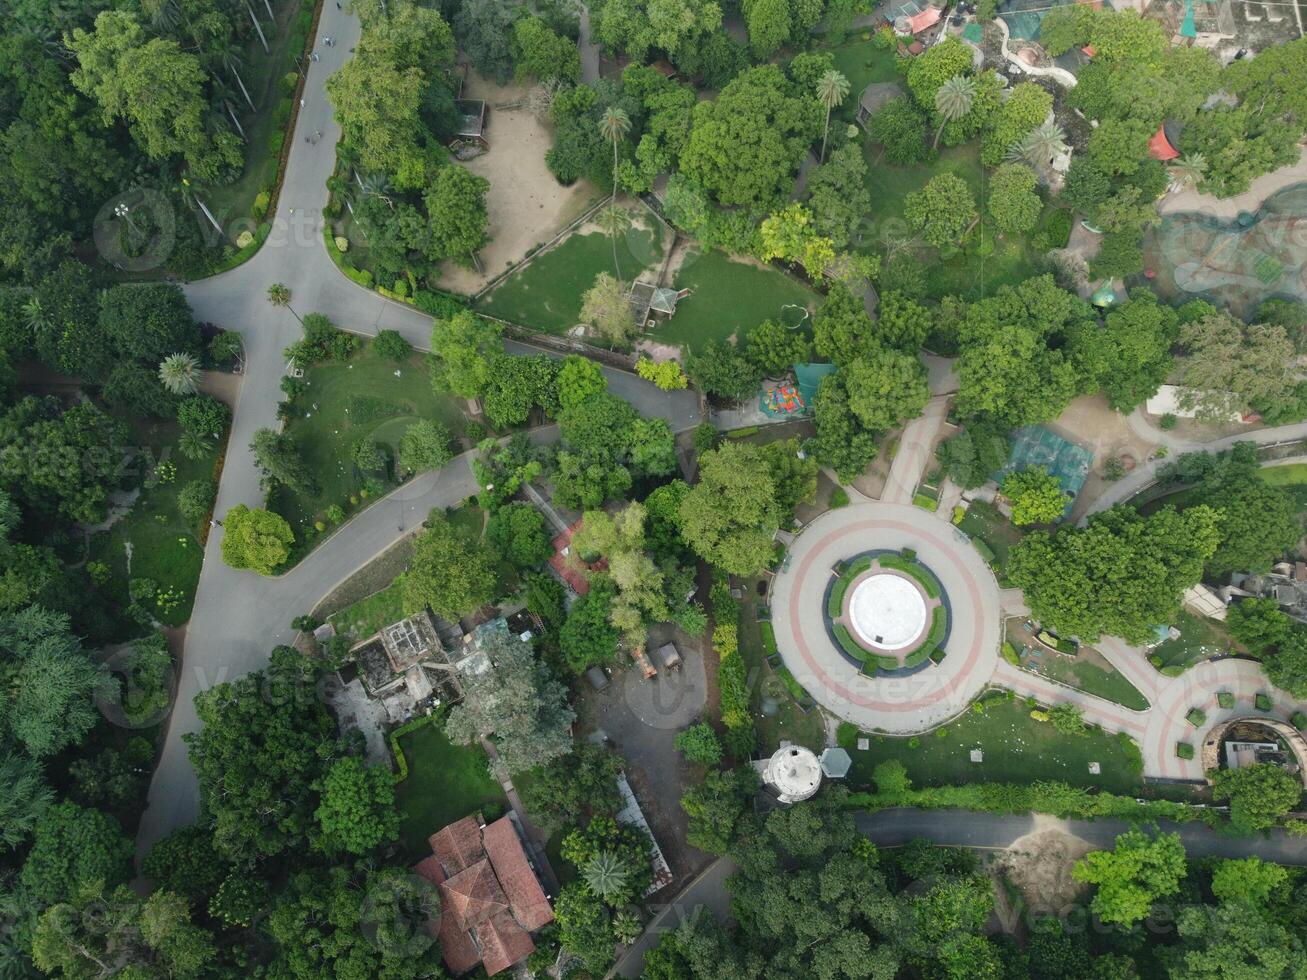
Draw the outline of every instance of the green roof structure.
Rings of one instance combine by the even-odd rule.
[[[1042,426],[1030,426],[1017,429],[1012,434],[1012,446],[1007,463],[992,476],[1000,485],[1008,474],[1038,466],[1057,478],[1063,490],[1068,496],[1067,512],[1073,507],[1074,499],[1086,481],[1093,459],[1091,451],[1070,441]]]

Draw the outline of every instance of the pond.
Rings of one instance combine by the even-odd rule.
[[[1243,212],[1232,222],[1199,212],[1186,212],[1166,216],[1159,227],[1146,236],[1144,244],[1145,268],[1154,274],[1151,285],[1158,294],[1177,304],[1200,297],[1248,318],[1262,301],[1277,295],[1307,301],[1307,183],[1285,188],[1268,197],[1256,213]]]

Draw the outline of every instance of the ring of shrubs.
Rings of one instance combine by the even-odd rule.
[[[929,598],[942,598],[942,587],[932,572],[915,560],[915,554],[907,549],[901,554],[885,553],[862,555],[841,567],[840,575],[828,589],[826,605],[827,626],[836,642],[847,656],[861,662],[863,673],[874,675],[877,670],[894,670],[915,668],[929,658],[937,662],[943,658],[943,651],[939,649],[947,634],[949,615],[943,602],[933,608],[931,627],[920,643],[908,653],[902,661],[896,656],[877,654],[863,646],[845,626],[834,621],[842,614],[845,595],[854,580],[869,569],[874,561],[879,561],[880,567],[903,573],[916,581]]]

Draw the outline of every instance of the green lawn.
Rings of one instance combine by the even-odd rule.
[[[774,672],[767,664],[762,630],[765,626],[756,619],[755,611],[761,601],[756,592],[756,579],[745,583],[745,597],[739,632],[739,648],[749,676],[761,676],[762,682],[753,686],[752,708],[761,752],[768,756],[784,739],[820,751],[825,745],[825,733],[820,710],[815,707],[806,712],[801,711],[787,684],[799,685],[787,673]],[[760,717],[764,695],[779,705],[774,715]]]
[[[477,305],[485,313],[544,332],[561,335],[579,322],[583,296],[600,272],[614,273],[613,247],[610,237],[597,232],[572,235],[555,248],[531,261],[526,267],[506,279]],[[653,229],[633,226],[618,242],[618,259],[623,281],[632,281],[643,270],[655,275],[663,256],[662,239]]]
[[[289,522],[297,534],[297,549],[302,553],[315,533],[313,526],[330,504],[340,504],[348,513],[364,501],[360,495],[365,477],[352,463],[351,450],[356,441],[368,435],[391,447],[392,461],[396,445],[408,425],[420,419],[435,419],[444,423],[455,437],[460,433],[464,418],[459,400],[432,390],[425,355],[414,352],[403,364],[377,356],[367,344],[347,362],[328,362],[313,366],[304,373],[309,389],[295,401],[296,414],[286,426],[319,484],[319,492],[312,496],[281,491],[272,496],[271,506]],[[393,472],[377,475],[388,487],[394,485]],[[351,504],[350,496],[358,497],[358,503]]]
[[[401,820],[400,837],[407,859],[416,860],[431,853],[427,841],[430,835],[456,820],[480,810],[488,821],[507,811],[507,800],[499,783],[490,776],[486,755],[479,745],[463,747],[453,744],[445,736],[441,722],[437,721],[400,738],[400,745],[409,766],[409,776],[397,785],[396,800]]]
[[[893,759],[903,762],[915,786],[935,786],[982,782],[1030,783],[1045,780],[1059,780],[1075,786],[1098,787],[1117,793],[1136,793],[1141,787],[1139,750],[1127,740],[1106,734],[1067,736],[1059,734],[1050,723],[1033,720],[1024,701],[986,700],[983,715],[969,710],[956,722],[915,739],[872,735],[868,751],[857,751],[852,726],[841,726],[841,742],[849,751],[854,763],[848,781],[852,788],[869,788],[873,769],[879,763]],[[970,762],[970,751],[979,748],[985,756],[981,763]],[[1089,762],[1101,763],[1101,775],[1089,773]]]
[[[160,606],[155,602],[144,603],[162,624],[178,627],[189,619],[204,554],[194,527],[183,518],[177,508],[177,496],[180,489],[193,480],[212,481],[219,447],[200,460],[190,460],[174,449],[180,430],[174,421],[135,424],[133,436],[161,462],[164,458],[175,468],[175,476],[167,482],[154,482],[153,467],[147,467],[142,490],[129,512],[106,531],[98,532],[91,538],[89,560],[104,562],[111,569],[111,578],[102,588],[113,598],[115,607],[124,613],[129,604],[129,583],[131,579],[151,579],[160,593],[172,589],[177,601]],[[121,625],[125,637],[140,634],[142,627],[124,618]]]
[[[1023,667],[1078,689],[1135,710],[1146,710],[1149,706],[1147,699],[1120,673],[1108,670],[1082,657],[1068,657],[1042,648],[1037,656],[1023,658]]]
[[[869,165],[866,185],[871,194],[873,223],[880,225],[888,219],[903,220],[905,195],[922,188],[933,176],[950,172],[966,181],[982,213],[982,222],[972,233],[965,249],[950,257],[942,257],[935,248],[919,248],[919,257],[929,266],[928,293],[932,299],[955,293],[973,301],[1005,284],[1018,283],[1035,274],[1034,257],[1025,236],[995,236],[984,208],[988,177],[980,162],[978,141],[942,149],[933,164],[903,166],[891,165],[880,159],[882,151],[880,145],[868,140],[864,145],[864,153]],[[862,242],[864,248],[878,247],[877,241]],[[981,254],[992,247],[990,254]]]
[[[830,50],[835,59],[835,68],[847,78],[850,84],[850,94],[832,116],[845,121],[855,120],[861,94],[869,83],[902,82],[897,66],[894,52],[877,46],[873,41],[858,40]]]
[[[339,633],[349,633],[357,640],[361,640],[378,632],[383,628],[404,618],[401,586],[398,580],[385,588],[349,606],[332,616],[330,620]]]
[[[1182,611],[1172,624],[1181,634],[1178,639],[1168,640],[1149,652],[1150,662],[1164,671],[1177,672],[1216,656],[1229,652],[1232,644],[1230,637],[1215,621]]]
[[[981,501],[973,501],[957,527],[971,537],[984,542],[994,556],[993,566],[997,577],[1002,581],[1006,578],[1006,564],[1011,548],[1021,540],[1022,533],[991,504]]]
[[[659,341],[694,349],[714,340],[723,340],[734,335],[738,343],[743,343],[752,329],[764,320],[780,318],[784,306],[792,304],[814,310],[821,298],[805,285],[774,269],[736,260],[722,252],[714,250],[703,254],[688,253],[673,283],[679,289],[690,289],[692,293],[678,304],[675,315],[654,330],[652,336]]]
[[[239,178],[232,183],[217,185],[197,185],[198,194],[226,229],[232,220],[250,216],[254,199],[260,190],[271,189],[275,182],[279,156],[271,151],[268,140],[279,127],[274,120],[274,109],[279,101],[292,97],[281,81],[287,72],[296,71],[295,58],[301,50],[288,50],[297,14],[303,5],[310,13],[313,6],[306,0],[285,0],[280,5],[273,3],[278,18],[274,29],[269,24],[261,2],[255,3],[268,38],[270,53],[265,53],[257,37],[252,34],[244,52],[245,62],[238,70],[257,108],[256,112],[251,112],[233,79],[232,106],[246,131],[245,165]]]
[[[1282,466],[1264,467],[1259,470],[1259,474],[1266,483],[1280,487],[1292,495],[1300,511],[1307,511],[1307,464],[1292,464]]]

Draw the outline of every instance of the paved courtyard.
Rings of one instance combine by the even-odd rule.
[[[990,570],[964,535],[924,510],[905,504],[866,502],[827,512],[807,527],[793,544],[789,568],[778,575],[772,590],[772,617],[777,641],[787,667],[815,699],[834,714],[862,728],[896,734],[911,734],[932,728],[958,715],[989,681],[998,660],[1002,614],[998,587]],[[842,654],[828,634],[825,623],[825,590],[838,562],[870,550],[915,549],[919,561],[935,574],[951,602],[951,627],[942,663],[929,663],[908,676],[867,677]]]

